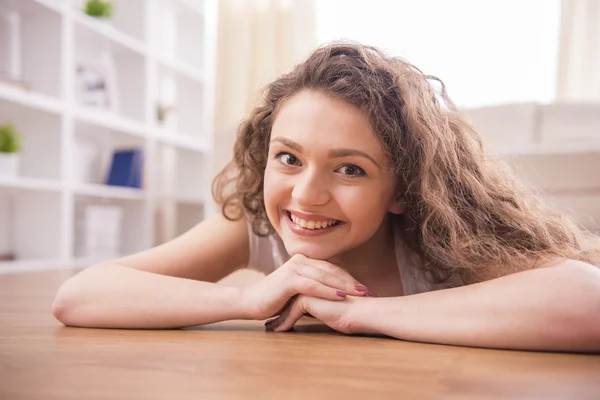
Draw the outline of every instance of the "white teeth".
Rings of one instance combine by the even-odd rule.
[[[334,220],[326,221],[307,221],[300,218],[290,213],[290,217],[293,222],[303,228],[310,229],[320,229],[328,227],[335,225],[338,221]]]

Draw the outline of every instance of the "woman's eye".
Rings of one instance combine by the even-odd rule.
[[[300,164],[297,158],[293,155],[289,153],[283,152],[282,153],[278,153],[275,157],[277,159],[282,163],[285,165],[296,166]]]
[[[354,177],[364,176],[365,175],[365,171],[361,168],[357,166],[353,165],[343,165],[339,170],[342,174],[347,176]]]

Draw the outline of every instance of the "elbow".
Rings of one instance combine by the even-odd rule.
[[[82,316],[86,314],[81,311],[84,308],[88,307],[94,288],[93,282],[95,266],[92,266],[80,272],[63,283],[58,290],[52,305],[52,314],[57,320],[67,326],[83,326],[87,322]]]
[[[55,319],[67,326],[73,325],[73,321],[71,321],[71,317],[73,314],[73,310],[76,306],[77,302],[77,297],[71,281],[71,280],[63,283],[59,289],[52,305],[52,313]]]

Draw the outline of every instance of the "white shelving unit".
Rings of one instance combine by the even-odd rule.
[[[11,120],[23,135],[20,175],[16,178],[0,178],[0,253],[13,253],[16,259],[0,262],[0,272],[28,271],[69,266],[86,266],[105,259],[146,249],[180,234],[202,219],[208,210],[210,192],[209,159],[213,143],[213,112],[217,8],[216,0],[113,0],[114,16],[108,21],[92,18],[82,12],[85,0],[0,0],[0,17],[10,15],[18,28],[18,52],[0,45],[0,71],[3,67],[1,60],[16,57],[21,79],[30,86],[26,89],[0,81],[0,124]],[[90,258],[79,255],[76,247],[78,217],[86,205],[118,205],[122,209],[123,221],[118,254]],[[142,148],[144,156],[144,184],[142,189],[105,185],[113,150]],[[82,104],[80,93],[81,79],[77,71],[80,66],[102,66],[108,73],[105,77],[110,100],[106,108]],[[163,122],[158,121],[157,104],[174,107]]]

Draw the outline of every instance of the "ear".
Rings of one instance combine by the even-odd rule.
[[[388,211],[393,214],[402,214],[405,212],[406,206],[405,200],[401,194],[398,194],[393,200],[389,207]]]

